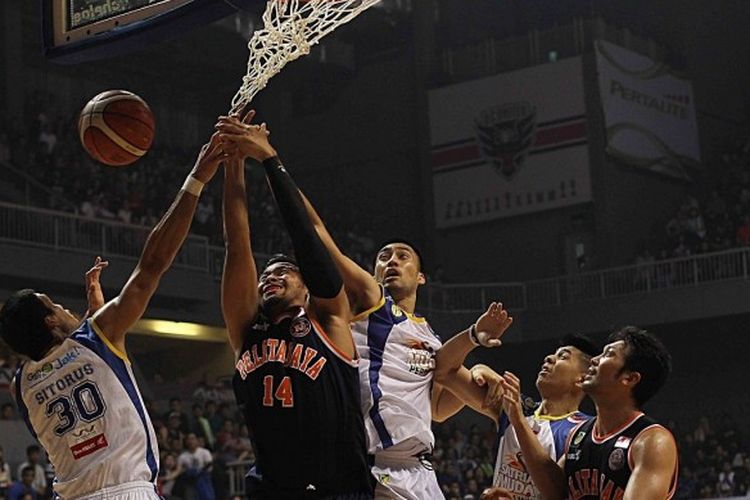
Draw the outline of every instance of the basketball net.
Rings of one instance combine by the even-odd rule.
[[[352,20],[362,12],[379,2],[379,0],[268,0],[263,17],[263,28],[255,32],[248,44],[250,52],[246,74],[243,78],[243,84],[232,100],[231,114],[239,114],[258,92],[264,88],[270,79],[274,76],[289,62],[308,54],[313,46],[338,27]]]

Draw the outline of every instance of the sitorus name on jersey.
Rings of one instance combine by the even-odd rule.
[[[267,363],[272,362],[281,363],[288,367],[301,371],[311,379],[316,381],[328,360],[314,348],[295,342],[288,342],[283,339],[267,338],[260,343],[253,345],[241,355],[236,363],[236,368],[242,380],[245,380],[248,375]]]
[[[34,393],[34,397],[37,403],[42,404],[49,399],[73,385],[86,379],[94,373],[94,369],[90,363],[87,363],[82,366],[75,369],[51,383],[41,387],[38,391]]]

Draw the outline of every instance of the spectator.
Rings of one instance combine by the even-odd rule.
[[[215,443],[215,438],[208,419],[204,417],[202,404],[195,403],[192,408],[193,412],[193,424],[191,431],[197,435],[202,437],[207,446],[211,449],[214,449]]]
[[[21,467],[19,476],[20,480],[11,484],[7,490],[7,500],[23,500],[28,495],[30,495],[32,500],[37,500],[40,494],[36,488],[33,484],[35,480],[35,469],[31,466]]]
[[[0,420],[11,420],[15,419],[15,415],[14,406],[9,403],[4,403],[0,409]]]
[[[722,470],[718,476],[718,481],[716,487],[716,491],[723,497],[732,496],[735,491],[735,474],[731,467],[731,463],[726,461],[723,463]]]
[[[4,498],[6,494],[7,490],[11,483],[11,473],[10,466],[4,459],[4,452],[2,447],[0,445],[0,498]]]
[[[34,472],[33,480],[31,484],[36,492],[41,495],[45,494],[47,487],[47,481],[44,467],[40,464],[41,458],[41,451],[39,446],[35,445],[31,445],[26,448],[27,460],[18,466],[17,473],[17,477],[21,479],[24,468],[30,467]]]
[[[197,500],[214,500],[215,496],[210,473],[212,466],[213,458],[210,452],[206,449],[198,445],[198,437],[193,433],[189,433],[186,438],[186,450],[181,453],[178,459],[178,465],[183,471],[180,477],[185,479],[185,482],[191,486],[195,492]]]
[[[179,423],[177,427],[182,433],[187,432],[189,427],[187,417],[182,409],[182,401],[178,398],[171,398],[169,404],[169,410],[164,416],[164,420],[168,422],[175,417],[178,418]]]
[[[178,497],[172,495],[177,493],[175,487],[177,479],[183,472],[174,453],[165,453],[161,463],[158,482],[160,493],[166,500],[176,500]]]

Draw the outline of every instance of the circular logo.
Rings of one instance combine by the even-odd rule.
[[[311,323],[307,318],[301,317],[295,319],[291,324],[290,329],[290,333],[293,337],[297,338],[301,338],[305,336],[309,333],[311,329]]]
[[[400,307],[395,304],[391,305],[391,309],[393,316],[398,317],[396,318],[403,316],[404,314]]]
[[[616,471],[620,469],[624,466],[625,460],[625,454],[624,449],[618,448],[613,450],[609,457],[608,463],[609,467],[612,471]]]

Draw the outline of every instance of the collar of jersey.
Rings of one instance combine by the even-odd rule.
[[[272,321],[269,317],[268,322],[274,325],[278,325],[285,319],[290,318],[295,319],[303,316],[306,312],[305,308],[302,305],[296,313],[286,312],[282,313],[279,317]]]
[[[552,421],[557,421],[569,418],[570,416],[575,414],[578,410],[573,411],[563,415],[558,415],[554,416],[550,415],[541,415],[540,410],[541,406],[535,410],[533,415],[535,419],[539,420]]]

